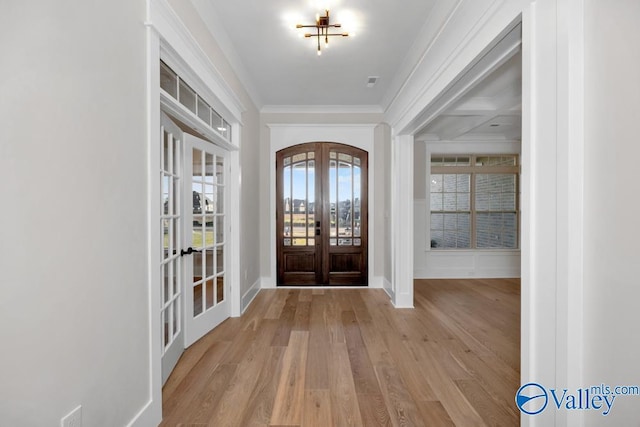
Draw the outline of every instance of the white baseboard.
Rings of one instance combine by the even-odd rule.
[[[245,311],[260,291],[261,287],[261,278],[258,278],[250,288],[246,291],[242,297],[241,306],[241,313],[244,313]]]
[[[390,298],[392,302],[395,298],[395,293],[393,289],[390,281],[385,277],[383,277],[383,288]]]
[[[376,288],[376,289],[380,288],[384,288],[384,284],[385,278],[382,276],[373,276],[370,282],[368,287],[371,288]]]
[[[275,278],[269,277],[261,277],[260,280],[260,287],[263,289],[274,289],[277,287]]]
[[[476,271],[469,271],[465,269],[434,269],[418,269],[414,270],[414,279],[471,279],[475,278],[479,279],[498,278],[517,278],[521,277],[520,268],[506,269],[484,269]]]
[[[161,406],[159,402],[153,402],[153,400],[149,400],[139,412],[127,425],[127,427],[150,427],[159,425],[162,420]]]

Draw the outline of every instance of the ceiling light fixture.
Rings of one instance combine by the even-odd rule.
[[[316,24],[309,25],[297,24],[296,28],[316,28],[316,34],[307,33],[303,34],[305,38],[317,37],[317,54],[321,56],[321,39],[324,38],[325,48],[328,47],[329,37],[334,36],[348,37],[349,33],[346,32],[342,33],[330,33],[330,28],[341,28],[341,24],[331,24],[329,10],[327,9],[324,16],[316,15]]]

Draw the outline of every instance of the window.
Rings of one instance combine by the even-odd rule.
[[[213,129],[224,138],[231,141],[231,125],[225,120],[195,91],[175,72],[166,64],[160,60],[160,88],[193,113],[208,126]]]
[[[519,172],[518,157],[514,155],[473,155],[451,156],[433,155],[431,159],[430,198],[430,219],[431,247],[437,249],[518,249],[518,234],[519,219],[518,182]]]

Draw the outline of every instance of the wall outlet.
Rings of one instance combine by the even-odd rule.
[[[72,411],[61,419],[61,427],[82,427],[82,406],[80,405]]]

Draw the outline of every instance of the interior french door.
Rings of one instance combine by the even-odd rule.
[[[162,358],[162,379],[163,385],[176,364],[184,349],[183,312],[183,264],[180,253],[183,237],[183,209],[182,204],[184,135],[180,128],[163,113],[161,117],[161,156],[160,169],[162,205],[160,209],[161,225],[161,232],[163,244],[161,267],[161,292]]]
[[[343,144],[318,142],[302,144],[279,151],[276,156],[277,180],[277,213],[277,245],[278,285],[368,285],[368,218],[367,175],[368,159],[366,151]]]
[[[161,224],[163,251],[161,266],[161,285],[162,303],[160,312],[162,327],[162,381],[166,381],[185,348],[189,346],[228,317],[230,313],[225,278],[226,218],[225,214],[226,182],[228,171],[226,152],[213,144],[183,132],[164,112],[161,118],[161,189],[162,193]]]
[[[231,315],[227,292],[225,253],[227,237],[227,224],[225,212],[226,186],[226,179],[228,175],[228,163],[226,157],[226,151],[208,142],[185,133],[185,184],[184,189],[185,211],[185,236],[183,254],[185,273],[185,346],[189,346]]]

